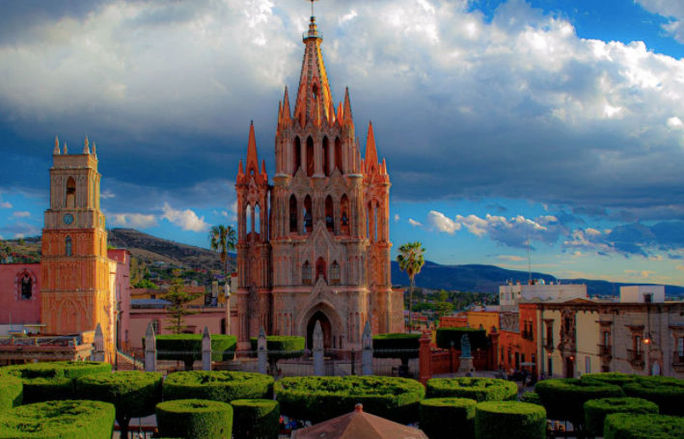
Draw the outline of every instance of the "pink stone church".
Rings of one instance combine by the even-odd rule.
[[[317,320],[322,325],[325,348],[359,349],[364,325],[370,320],[373,333],[403,332],[403,294],[391,288],[389,225],[389,195],[390,181],[385,160],[379,163],[372,125],[368,127],[365,158],[361,156],[352,115],[349,92],[336,107],[333,100],[321,51],[322,36],[318,31],[315,18],[311,17],[308,31],[302,36],[305,48],[298,90],[292,112],[287,88],[279,105],[275,149],[275,174],[270,184],[264,161],[259,162],[253,124],[250,128],[246,163],[240,162],[236,185],[238,209],[238,235],[237,256],[239,287],[235,295],[232,332],[238,336],[239,348],[249,348],[249,337],[257,336],[262,326],[268,335],[306,335],[309,347]]]

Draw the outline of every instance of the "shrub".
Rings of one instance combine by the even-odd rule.
[[[438,347],[444,349],[449,349],[452,341],[456,350],[461,350],[461,340],[463,335],[467,333],[473,353],[478,349],[486,349],[489,344],[485,329],[481,329],[462,327],[456,328],[438,328],[436,334],[436,342]]]
[[[635,381],[625,384],[623,388],[625,392],[628,396],[642,398],[653,402],[659,406],[660,413],[668,415],[684,416],[684,380],[669,377],[651,376],[638,376]]]
[[[632,374],[628,374],[616,372],[605,372],[601,373],[594,373],[584,374],[581,378],[581,380],[586,381],[592,380],[593,381],[599,381],[603,383],[616,385],[622,387],[626,384],[635,381],[637,376]]]
[[[304,337],[300,336],[266,336],[267,347],[267,357],[269,364],[270,373],[276,374],[277,370],[277,363],[280,359],[295,358],[301,357],[305,351],[306,342]],[[257,351],[258,345],[258,337],[250,337],[251,350]]]
[[[546,439],[546,412],[544,407],[535,404],[513,401],[486,401],[476,404],[475,429],[475,435],[477,439],[498,439],[502,438],[513,439]]]
[[[160,435],[164,436],[183,437],[187,439],[230,439],[232,432],[233,410],[229,404],[223,402],[195,399],[184,399],[159,403],[156,407],[156,416]]]
[[[399,358],[402,363],[402,369],[403,373],[399,376],[405,376],[408,372],[408,361],[412,358],[418,358],[419,352],[419,344],[420,334],[388,333],[390,334],[381,334],[373,336],[372,342],[373,346],[373,356],[377,358]]]
[[[684,437],[684,418],[680,417],[662,415],[650,414],[614,413],[616,414],[609,414],[605,419],[603,435],[605,439],[665,439],[680,438]]]
[[[32,363],[21,365],[8,366],[0,368],[0,376],[14,376],[22,379],[23,385],[23,403],[29,403],[73,398],[73,380],[78,377],[93,374],[111,372],[111,364],[99,362],[83,362],[59,361],[55,362]]]
[[[518,390],[516,383],[502,379],[475,377],[459,377],[455,378],[437,378],[429,379],[426,385],[428,398],[455,397],[470,398],[479,402],[484,401],[494,401],[511,400],[516,399]]]
[[[185,365],[185,370],[192,370],[194,361],[201,360],[202,350],[202,334],[174,334],[172,335],[160,335],[156,336],[156,340],[157,356],[159,360],[170,360],[183,361]],[[231,335],[225,335],[213,334],[211,338],[212,361],[223,361],[233,359],[236,346],[236,337]]]
[[[306,377],[285,377],[274,384],[275,392],[283,413],[298,419],[309,420],[315,423],[351,412],[357,403],[363,403],[364,411],[402,423],[416,422],[418,415],[418,403],[425,395],[424,387],[417,381],[404,378],[371,376],[308,376]]]
[[[520,397],[520,401],[523,402],[531,403],[541,405],[543,405],[539,396],[538,393],[534,392],[524,392]]]
[[[619,398],[606,398],[590,400],[584,403],[585,421],[585,429],[590,435],[599,436],[603,435],[605,418],[608,414],[617,413],[652,414],[658,414],[658,407],[655,403],[639,398],[621,397]]]
[[[234,412],[234,426],[233,430],[235,439],[277,439],[279,432],[280,409],[278,401],[263,399],[240,399],[231,402]]]
[[[71,439],[108,439],[112,438],[115,413],[114,405],[99,401],[71,400],[50,401],[20,406],[0,414],[0,438]]]
[[[18,378],[8,376],[2,378],[0,381],[0,412],[12,408],[21,404],[22,403],[23,387],[22,381]]]
[[[626,396],[621,388],[615,385],[601,383],[596,381],[566,378],[564,379],[550,379],[538,382],[535,387],[535,392],[539,394],[542,403],[548,412],[549,418],[559,420],[569,420],[575,425],[582,425],[584,421],[584,403],[591,399]]]
[[[124,371],[110,374],[98,374],[79,377],[75,382],[75,396],[81,399],[96,400],[113,403],[116,410],[116,419],[121,429],[121,437],[127,437],[129,421],[133,417],[141,417],[153,414],[157,403],[161,401],[162,373],[135,371]]]
[[[271,397],[273,390],[273,378],[267,375],[249,372],[219,371],[186,371],[169,374],[163,382],[163,400],[186,399],[201,399],[228,402],[238,399],[258,399]]]
[[[474,431],[475,408],[477,404],[475,400],[464,398],[430,398],[420,401],[420,419],[419,424],[421,429],[432,439],[442,439],[453,438],[454,432],[459,431],[459,438],[468,439],[473,437]]]

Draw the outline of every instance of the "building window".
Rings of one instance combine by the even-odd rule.
[[[329,194],[325,201],[325,217],[326,227],[328,231],[332,233],[334,230],[334,221],[333,206],[333,202],[332,198]]]
[[[341,199],[340,208],[340,213],[341,217],[340,219],[341,233],[345,235],[349,235],[349,202],[348,198],[346,194],[344,194]]]
[[[66,203],[65,207],[70,208],[75,208],[75,201],[76,185],[75,181],[73,177],[69,177],[67,181],[66,188]]]
[[[340,283],[340,268],[339,264],[335,261],[334,261],[330,268],[330,272],[331,284],[336,285]]]
[[[641,353],[641,340],[642,340],[640,335],[636,335],[633,340],[633,348],[635,352],[637,355]]]
[[[312,232],[313,228],[312,205],[311,197],[308,195],[305,197],[303,214],[304,222],[304,227],[303,234],[307,234]]]
[[[589,356],[585,356],[585,373],[591,373],[591,360]]]
[[[67,236],[65,240],[65,255],[68,256],[72,256],[72,238],[69,236]]]
[[[546,345],[551,348],[554,344],[553,335],[553,321],[548,321],[546,325]]]
[[[312,281],[312,272],[311,267],[308,261],[306,261],[303,266],[302,269],[302,283],[306,285],[310,285]]]
[[[159,320],[153,320],[152,323],[152,327],[155,334],[159,334],[160,332],[159,333],[160,324]]]
[[[335,163],[335,167],[339,169],[340,172],[343,172],[342,161],[342,148],[340,140],[338,136],[335,140],[335,149],[334,153]]]
[[[548,357],[547,363],[548,375],[550,378],[553,374],[553,364],[552,357]]]
[[[315,171],[314,158],[314,143],[312,138],[308,136],[306,143],[306,166],[307,176],[312,177]]]
[[[320,277],[324,277],[322,278],[327,281],[326,264],[325,260],[323,258],[319,258],[316,263],[316,280],[317,282]]]
[[[677,350],[679,358],[684,357],[684,337],[679,337],[677,340]]]
[[[298,216],[297,207],[297,199],[293,193],[290,198],[289,206],[290,224],[290,233],[296,233],[297,231]]]
[[[21,299],[26,300],[31,299],[32,295],[33,282],[31,277],[28,272],[24,272],[24,273],[21,279]]]
[[[323,142],[323,169],[325,176],[329,176],[330,174],[330,154],[329,141],[327,137],[324,137]]]

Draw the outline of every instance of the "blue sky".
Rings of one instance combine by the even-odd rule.
[[[350,88],[357,135],[364,146],[368,120],[373,121],[379,154],[387,159],[391,180],[391,237],[396,247],[405,241],[422,240],[429,259],[446,264],[485,263],[527,269],[528,241],[533,269],[565,278],[583,277],[635,282],[684,283],[684,3],[668,1],[508,0],[416,0],[340,1],[324,0],[316,4],[319,26],[324,35],[323,50],[334,99],[342,100],[345,85]],[[77,152],[86,134],[98,147],[105,213],[110,227],[133,227],[158,236],[206,247],[208,226],[235,222],[233,187],[239,159],[245,155],[249,122],[254,119],[259,153],[272,175],[275,121],[284,86],[296,88],[303,50],[300,37],[308,19],[308,5],[302,0],[212,0],[165,2],[0,0],[0,155],[0,237],[39,235],[48,195],[48,173],[55,134]]]

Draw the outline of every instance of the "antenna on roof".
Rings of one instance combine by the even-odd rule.
[[[314,17],[314,3],[320,0],[307,0],[311,2],[311,17]]]

